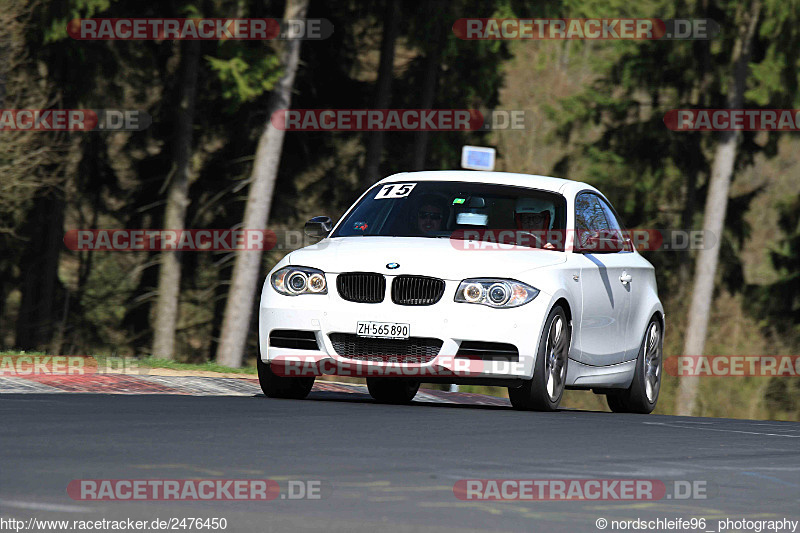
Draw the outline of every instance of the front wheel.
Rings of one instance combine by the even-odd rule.
[[[635,373],[630,387],[625,390],[611,392],[607,393],[607,402],[612,412],[648,414],[654,410],[659,395],[661,378],[663,342],[662,330],[660,321],[654,316],[649,322],[637,359]]]
[[[420,383],[416,381],[399,378],[367,378],[367,385],[370,395],[377,401],[381,403],[398,404],[405,404],[410,403],[418,391]]]
[[[509,397],[513,407],[520,410],[553,411],[557,410],[565,388],[571,332],[564,310],[560,306],[556,306],[550,311],[539,345],[532,379],[526,380],[522,386],[517,388],[509,388]]]
[[[294,378],[278,376],[271,370],[270,365],[265,363],[258,356],[257,361],[257,368],[260,386],[265,395],[270,398],[299,399],[305,398],[310,392],[315,381],[315,377],[294,377]]]

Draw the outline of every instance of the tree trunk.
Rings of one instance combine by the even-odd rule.
[[[29,239],[26,251],[22,258],[23,272],[21,276],[21,288],[22,296],[16,324],[16,345],[19,349],[28,350],[45,348],[52,338],[54,322],[56,318],[56,304],[59,299],[61,286],[58,277],[58,267],[61,248],[63,244],[64,202],[57,190],[51,189],[35,200],[34,206],[29,214],[28,235]]]
[[[425,59],[423,85],[420,105],[420,109],[431,109],[434,105],[440,70],[442,52],[446,42],[446,33],[442,27],[444,23],[441,11],[445,4],[442,0],[436,0],[430,4],[434,14],[431,18],[433,25],[433,29],[428,51]],[[429,135],[429,131],[420,131],[415,134],[413,150],[412,170],[424,170],[426,161]]]
[[[200,42],[189,40],[181,44],[181,95],[177,115],[173,166],[170,173],[163,228],[173,230],[180,230],[184,229],[187,208],[190,201],[188,193],[191,168],[192,131],[195,108],[195,100],[200,49]],[[179,302],[181,278],[181,253],[176,251],[161,251],[156,308],[153,325],[154,337],[152,355],[164,359],[175,359],[175,333],[179,312]]]
[[[693,156],[690,161],[686,185],[686,194],[684,200],[684,208],[681,215],[681,229],[689,231],[694,229],[694,219],[697,207],[697,185],[701,172],[699,168],[703,162]],[[703,73],[692,97],[692,106],[700,109],[707,108],[707,98],[713,78],[713,71],[711,65],[710,41],[700,41],[697,46],[701,49],[699,71]],[[680,286],[679,294],[681,298],[686,297],[691,275],[692,258],[690,254],[681,254],[678,270],[678,278]],[[707,14],[704,10],[703,17]]]
[[[243,229],[263,229],[267,223],[284,140],[284,130],[274,128],[269,120],[276,110],[289,108],[291,104],[291,93],[299,61],[301,40],[290,40],[285,42],[281,60],[284,73],[270,96],[267,123],[257,146],[243,222]],[[238,250],[236,256],[231,283],[227,299],[216,360],[219,364],[232,367],[241,367],[252,315],[254,298],[258,291],[262,254],[256,251]],[[308,0],[287,0],[283,19],[304,18]]]
[[[698,356],[703,354],[713,296],[716,274],[732,174],[737,152],[737,145],[742,133],[738,131],[721,132],[714,158],[704,216],[703,230],[717,236],[716,246],[699,251],[696,265],[692,296],[688,317],[683,355]],[[728,97],[728,106],[732,109],[742,109],[753,39],[755,35],[761,8],[759,0],[752,4],[750,13],[746,14],[733,50],[732,59],[733,76]],[[676,409],[678,415],[691,416],[695,409],[699,380],[699,376],[685,376],[680,381]]]
[[[373,109],[387,109],[391,103],[391,92],[393,77],[393,73],[395,42],[399,31],[398,23],[399,8],[399,0],[387,0],[384,16],[382,40],[375,96]],[[378,131],[371,131],[366,133],[368,138],[364,169],[362,179],[362,186],[366,188],[376,182],[381,176],[379,175],[384,143],[384,132]]]

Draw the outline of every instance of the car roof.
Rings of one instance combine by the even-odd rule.
[[[580,191],[588,189],[600,193],[593,187],[585,183],[566,179],[546,176],[516,173],[462,170],[444,170],[440,171],[423,171],[398,173],[382,179],[378,183],[405,181],[456,181],[518,186],[554,192],[564,194],[575,194]]]

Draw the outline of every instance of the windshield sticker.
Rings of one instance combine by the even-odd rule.
[[[455,198],[452,205],[463,204],[464,204],[465,200],[464,198]]]
[[[383,186],[375,197],[374,200],[383,199],[390,199],[403,198],[408,196],[416,185],[416,183],[404,183],[400,184],[391,184]]]
[[[360,221],[359,222],[355,222],[353,229],[355,230],[359,230],[363,231],[367,229],[369,223]]]

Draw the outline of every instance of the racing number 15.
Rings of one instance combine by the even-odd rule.
[[[374,199],[399,198],[407,197],[416,185],[416,183],[405,183],[403,184],[393,184],[385,185],[377,194]]]

